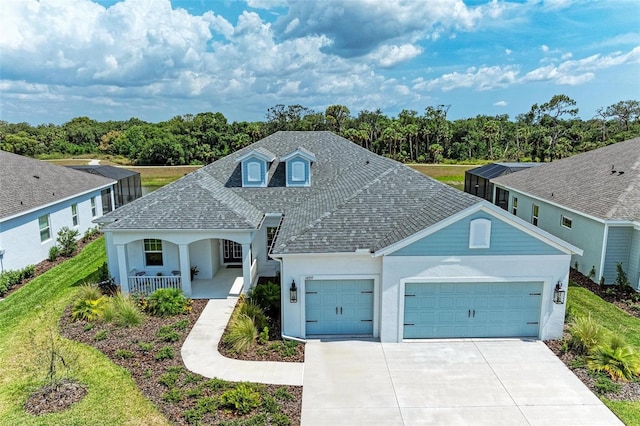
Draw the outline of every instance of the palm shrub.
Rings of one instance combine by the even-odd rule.
[[[258,334],[253,318],[250,317],[244,314],[239,314],[231,319],[229,323],[229,330],[225,335],[223,340],[225,344],[230,345],[233,350],[238,353],[243,353],[255,346]]]
[[[76,296],[76,300],[84,299],[87,300],[96,300],[103,296],[99,288],[93,284],[89,283],[84,283],[86,284],[81,285]]]
[[[269,316],[274,317],[278,316],[280,311],[281,290],[278,284],[271,282],[257,285],[250,293],[249,299],[254,302],[264,310]]]
[[[188,301],[180,289],[167,288],[154,291],[148,299],[147,309],[152,315],[159,316],[171,316],[185,313],[187,311]]]
[[[589,354],[596,348],[601,345],[605,337],[605,329],[592,318],[591,315],[586,316],[574,317],[569,326],[569,331],[570,335],[569,342],[569,347],[579,354]]]
[[[101,296],[97,299],[77,299],[73,305],[71,311],[73,320],[75,321],[79,320],[94,321],[102,317],[106,303],[106,296]]]
[[[613,336],[607,344],[596,347],[591,355],[587,359],[587,366],[594,371],[603,372],[609,375],[613,381],[628,381],[640,376],[640,356],[635,352],[631,346],[627,345],[622,338]]]

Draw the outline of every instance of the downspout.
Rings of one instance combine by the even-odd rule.
[[[608,232],[609,226],[607,222],[604,223],[604,228],[602,248],[598,280],[599,284],[603,276],[604,271],[604,267],[606,254],[608,237]]]

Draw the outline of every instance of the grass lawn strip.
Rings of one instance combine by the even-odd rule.
[[[636,352],[640,354],[640,319],[633,317],[610,303],[603,300],[588,290],[578,286],[570,286],[567,307],[578,316],[586,316],[590,315],[598,321],[608,331],[622,336],[626,341]],[[640,401],[612,401],[605,398],[600,399],[628,426],[640,426]]]
[[[81,283],[94,280],[98,267],[105,261],[104,239],[101,238],[88,246],[77,256],[36,278],[0,302],[0,424],[41,425],[79,425],[90,424],[113,425],[167,425],[167,421],[147,399],[138,390],[127,371],[115,365],[106,357],[95,349],[61,338],[57,330],[58,319]],[[47,363],[43,361],[43,349],[48,343],[51,336],[70,367],[67,375],[88,386],[88,394],[83,400],[64,412],[35,416],[25,413],[23,406],[30,394],[44,383],[47,372]]]

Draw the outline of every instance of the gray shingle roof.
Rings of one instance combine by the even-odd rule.
[[[385,247],[472,205],[482,201],[478,198],[453,189],[399,163],[372,153],[330,132],[279,132],[246,147],[107,215],[105,219],[116,220],[106,229],[256,229],[266,213],[282,213],[284,217],[281,228],[273,248],[273,253],[306,253],[351,252],[357,249],[376,250]],[[268,186],[263,188],[241,188],[240,165],[235,160],[253,149],[267,149],[279,159],[300,147],[314,153],[318,161],[312,165],[312,185],[308,187],[285,187],[284,164],[276,160],[270,165]]]
[[[640,137],[621,142],[516,173],[499,177],[492,180],[494,183],[547,200],[601,219],[640,221]]]
[[[0,219],[9,217],[83,193],[105,187],[116,182],[111,179],[56,165],[3,151],[0,151]]]
[[[491,163],[468,170],[466,173],[482,177],[486,179],[490,179],[507,174],[519,171],[540,165],[542,163]]]

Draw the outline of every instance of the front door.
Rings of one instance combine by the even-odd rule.
[[[223,240],[223,262],[226,264],[233,264],[242,263],[242,245],[230,240]]]

